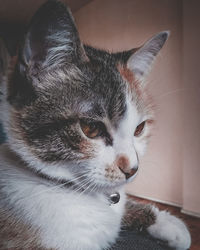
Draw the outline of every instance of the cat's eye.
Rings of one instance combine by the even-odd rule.
[[[82,121],[80,122],[81,128],[82,130],[85,135],[89,138],[95,138],[101,135],[102,133],[102,126],[100,122],[91,122],[87,123]]]
[[[137,137],[141,135],[144,129],[145,125],[146,122],[144,121],[138,125],[135,130],[134,135],[135,136]]]

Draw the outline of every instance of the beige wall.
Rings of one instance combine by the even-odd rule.
[[[183,165],[184,169],[183,182],[183,209],[187,212],[192,212],[200,213],[200,64],[199,60],[200,56],[200,27],[199,29],[200,21],[200,0],[189,0],[191,1],[184,0],[183,11],[183,50],[184,54],[183,67],[183,80],[185,92],[184,90],[183,95],[183,115],[182,115],[184,127],[183,156]]]
[[[166,45],[162,50],[149,77],[149,91],[153,95],[157,108],[157,121],[153,136],[147,153],[142,162],[139,175],[134,182],[127,186],[127,191],[132,194],[138,195],[173,203],[182,206],[184,199],[184,208],[188,210],[196,211],[200,213],[200,207],[192,206],[186,205],[187,201],[194,204],[193,198],[198,198],[195,193],[191,201],[191,189],[186,188],[188,185],[199,191],[199,183],[193,184],[193,174],[188,173],[188,166],[195,162],[195,169],[194,175],[199,175],[199,169],[196,162],[199,148],[198,141],[193,151],[194,157],[185,157],[188,153],[188,146],[185,147],[183,152],[182,147],[185,136],[185,130],[182,125],[182,102],[185,103],[183,97],[187,96],[185,89],[186,82],[182,83],[182,62],[183,58],[182,51],[182,0],[177,0],[95,0],[75,13],[76,20],[81,37],[84,42],[94,46],[115,51],[123,50],[132,48],[142,44],[147,39],[157,32],[167,29],[171,31],[171,35]],[[188,106],[187,111],[192,117],[195,122],[195,116]],[[193,140],[190,137],[190,131],[188,131],[188,144],[192,144]],[[183,183],[183,158],[184,160],[184,181]],[[187,102],[191,101],[194,95],[191,95]],[[196,106],[194,103],[194,107],[190,106],[193,110]],[[197,123],[194,127],[198,130]],[[185,193],[183,198],[183,189]],[[188,122],[187,130],[190,123]]]

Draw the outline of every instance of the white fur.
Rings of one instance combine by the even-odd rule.
[[[169,246],[174,248],[178,250],[184,250],[189,249],[189,248],[191,244],[191,237],[189,232],[183,221],[172,215],[169,212],[165,211],[160,211],[156,208],[154,206],[153,210],[156,215],[156,223],[150,226],[147,230],[153,237],[167,242]]]
[[[114,242],[120,229],[121,218],[123,213],[123,209],[125,201],[125,197],[123,189],[119,190],[121,197],[120,202],[115,205],[109,205],[108,201],[104,195],[100,193],[86,194],[81,195],[79,192],[69,191],[67,189],[57,186],[36,176],[28,171],[21,169],[19,163],[11,159],[5,158],[6,145],[1,147],[1,161],[0,165],[1,181],[5,186],[2,190],[9,199],[7,201],[16,211],[20,211],[20,220],[30,223],[35,228],[39,228],[43,246],[50,248],[65,249],[72,250],[76,249],[87,250],[99,250]],[[14,191],[15,195],[12,195]]]

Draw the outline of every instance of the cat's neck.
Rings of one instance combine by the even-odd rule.
[[[47,186],[52,186],[60,188],[64,189],[62,190],[70,191],[82,194],[83,193],[86,195],[95,196],[95,193],[101,193],[105,198],[108,202],[108,205],[119,203],[120,197],[118,188],[114,189],[106,190],[101,190],[95,191],[91,190],[87,190],[87,187],[83,187],[78,183],[80,182],[74,182],[73,180],[69,179],[67,180],[50,177],[47,175],[38,171],[36,171],[32,168],[24,161],[22,159],[17,153],[10,149],[9,144],[3,144],[2,146],[1,144],[0,157],[1,161],[5,163],[0,167],[0,171],[4,171],[4,173],[8,173],[7,178],[14,181],[18,177],[21,179],[27,180],[27,178],[33,181],[35,181],[39,183],[42,183]],[[12,174],[8,174],[11,172],[12,172]]]

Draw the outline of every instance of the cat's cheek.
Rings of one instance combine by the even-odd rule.
[[[152,137],[151,131],[151,127],[149,126],[147,126],[144,132],[141,137],[135,138],[134,141],[134,145],[137,152],[140,157],[144,156],[145,152],[146,154],[147,147],[150,141],[151,135]]]
[[[114,162],[116,155],[115,157],[115,152],[112,146],[106,146],[104,142],[103,143],[103,139],[102,141],[98,141],[95,146],[96,146],[96,156],[98,160],[100,166],[101,165],[104,169],[105,167],[106,166],[112,164]]]
[[[124,176],[116,166],[114,163],[116,159],[116,154],[112,146],[106,146],[102,143],[98,141],[94,147],[96,147],[95,156],[93,159],[89,159],[88,162],[88,166],[90,166],[91,176],[95,182],[101,185],[112,185],[118,183],[123,180],[124,182]]]
[[[80,142],[79,147],[80,152],[82,155],[81,160],[87,160],[95,158],[98,151],[98,146],[86,139],[84,139]]]
[[[145,156],[143,155],[146,153],[147,145],[147,140],[144,138],[140,139],[138,139],[135,143],[135,148],[137,152],[139,157]]]

